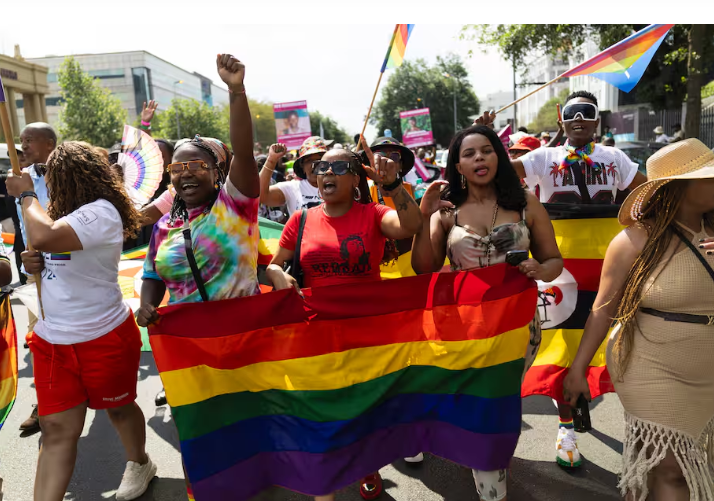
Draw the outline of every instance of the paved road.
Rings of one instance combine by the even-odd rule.
[[[587,461],[577,472],[567,472],[554,463],[554,443],[557,424],[557,412],[551,401],[543,397],[530,397],[524,401],[523,430],[509,478],[509,501],[556,500],[602,501],[620,499],[615,487],[620,466],[623,431],[622,409],[616,395],[607,395],[594,403],[591,412],[593,423],[597,430],[579,437],[579,444]],[[138,391],[138,401],[147,419],[147,449],[159,468],[157,478],[140,501],[186,501],[176,432],[168,408],[156,408],[152,400],[162,386],[151,353],[143,353],[141,361]],[[79,447],[77,464],[65,500],[88,501],[111,499],[120,481],[124,466],[123,450],[105,412],[89,411]],[[0,434],[0,477],[4,479],[4,501],[30,501],[40,435],[21,437],[17,427],[29,415],[34,398],[28,351],[20,346],[20,368],[19,393],[16,405]],[[380,470],[385,481],[386,492],[380,499],[384,501],[478,501],[470,470],[428,455],[423,465],[415,468],[399,462]],[[307,497],[276,489],[259,497],[256,501],[308,501]],[[14,305],[18,332],[23,339],[27,324],[27,315],[24,306]],[[361,501],[357,486],[351,486],[338,494],[338,501]]]

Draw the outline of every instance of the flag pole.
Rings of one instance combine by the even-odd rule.
[[[496,115],[525,99],[554,83],[563,78],[563,73],[549,82],[541,86],[529,93],[514,101],[495,112]]]
[[[12,128],[7,109],[6,103],[3,99],[0,103],[0,120],[2,127],[3,133],[5,137],[13,173],[16,176],[21,176],[21,172],[14,139]],[[35,272],[34,277],[36,281],[41,317],[44,321],[44,311],[42,302],[41,287],[41,275]],[[29,236],[26,235],[27,241],[27,246],[28,250],[34,250],[29,240]],[[1,88],[2,84],[0,81],[0,95],[4,95],[4,90]],[[24,210],[21,206],[23,221],[25,220]]]
[[[359,151],[360,142],[364,140],[364,135],[373,107],[384,73],[386,69],[390,54],[399,29],[399,23],[395,27],[393,35],[390,41],[383,65],[380,74],[365,120],[360,136],[360,139],[356,147]]]
[[[364,135],[373,107],[381,82],[382,78],[384,74],[383,70],[380,74],[373,96],[366,116],[360,136],[360,141],[364,140]],[[359,150],[359,143],[357,147]]]

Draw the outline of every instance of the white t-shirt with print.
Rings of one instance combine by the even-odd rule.
[[[545,203],[582,203],[578,185],[570,169],[559,169],[561,163],[568,153],[563,146],[539,148],[528,153],[520,159],[523,163],[526,174],[525,182],[532,190],[536,185],[540,185],[540,202]],[[617,148],[596,144],[591,157],[595,166],[586,168],[585,181],[593,203],[613,203],[617,190],[625,190],[632,182],[638,170],[638,164],[629,159],[626,154]]]
[[[322,203],[318,188],[313,186],[306,179],[298,180],[286,181],[278,183],[275,186],[279,188],[284,195],[286,201],[286,205],[289,215],[303,208],[312,208]]]
[[[108,200],[100,199],[83,206],[61,219],[71,226],[81,242],[83,250],[63,253],[44,253],[45,268],[42,272],[42,302],[45,318],[38,321],[34,332],[41,338],[53,344],[67,345],[89,341],[105,335],[127,320],[130,309],[123,301],[118,279],[118,273],[123,241],[123,224],[118,210]]]

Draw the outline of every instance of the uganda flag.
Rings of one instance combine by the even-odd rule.
[[[523,382],[522,396],[545,395],[558,401],[563,402],[563,380],[573,362],[582,338],[584,327],[597,294],[605,253],[610,242],[622,229],[617,219],[618,205],[590,205],[544,204],[550,215],[555,232],[557,244],[564,259],[564,270],[557,280],[550,283],[539,282],[539,298],[538,302],[542,331],[542,339],[539,351]],[[606,365],[606,338],[591,362],[587,374],[592,399],[614,390]]]
[[[17,338],[14,319],[12,315],[9,293],[3,291],[0,297],[0,429],[1,429],[14,404],[17,392],[18,372]]]
[[[184,465],[197,501],[245,501],[274,484],[312,496],[332,493],[397,460],[426,451],[468,467],[488,471],[508,468],[521,431],[521,382],[537,298],[537,286],[514,268],[504,264],[470,272],[431,274],[385,281],[306,289],[304,299],[293,289],[223,301],[170,306],[159,310],[160,321],[150,328],[150,342],[179,434]]]

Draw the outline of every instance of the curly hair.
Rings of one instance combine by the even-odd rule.
[[[501,140],[493,130],[486,126],[477,125],[460,131],[453,139],[449,148],[446,170],[446,179],[450,185],[442,192],[441,198],[454,204],[457,208],[465,202],[468,196],[468,186],[462,188],[462,176],[455,165],[460,162],[461,145],[466,137],[476,134],[483,135],[489,140],[493,147],[498,159],[497,171],[493,182],[496,193],[498,206],[508,210],[521,212],[527,205],[526,192],[516,172],[512,166],[510,159]]]
[[[141,226],[141,217],[128,196],[121,179],[101,154],[92,146],[87,143],[71,141],[59,145],[50,155],[47,162],[47,181],[49,197],[48,214],[53,220],[57,220],[69,214],[82,206],[100,199],[104,199],[111,203],[118,211],[122,220],[125,238],[135,238]]]

